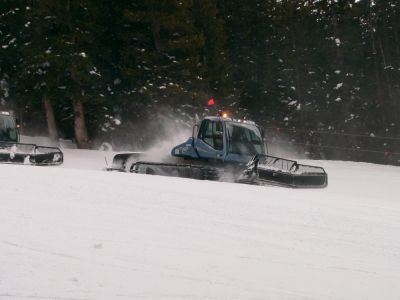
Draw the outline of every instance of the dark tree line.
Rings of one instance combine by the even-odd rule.
[[[47,128],[50,136],[55,140],[59,137],[74,138],[80,147],[89,147],[96,137],[114,138],[124,132],[139,132],[148,115],[161,108],[167,108],[176,114],[182,122],[188,121],[194,114],[204,111],[206,101],[212,96],[224,107],[239,117],[250,117],[267,127],[290,128],[292,138],[306,143],[314,140],[295,133],[300,131],[342,133],[393,137],[400,135],[400,6],[397,1],[357,0],[340,1],[292,0],[145,0],[121,1],[99,0],[3,0],[0,4],[0,100],[2,106],[11,106],[27,126],[33,130]],[[347,139],[347,143],[358,143]]]

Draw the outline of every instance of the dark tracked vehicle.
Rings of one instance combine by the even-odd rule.
[[[59,165],[63,163],[63,154],[59,148],[55,147],[51,147],[39,146],[34,144],[20,143],[19,138],[18,126],[14,115],[8,111],[0,111],[0,163],[28,164],[33,165]]]

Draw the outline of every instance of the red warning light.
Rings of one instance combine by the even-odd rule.
[[[215,103],[214,98],[211,98],[209,99],[207,104],[209,105],[207,106],[211,106],[215,105]]]

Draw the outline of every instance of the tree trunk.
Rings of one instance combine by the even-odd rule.
[[[58,143],[59,141],[59,137],[55,119],[54,112],[52,104],[50,100],[47,96],[44,96],[42,100],[45,109],[47,125],[48,129],[48,134],[51,141]]]
[[[79,149],[88,149],[90,145],[86,126],[84,111],[83,105],[80,99],[74,99],[73,101],[74,115],[74,128],[75,138],[77,145]]]
[[[376,44],[376,18],[372,10],[373,5],[371,0],[369,2],[370,11],[369,14],[369,26],[370,36],[371,48],[373,57],[374,67],[375,78],[377,93],[377,100],[375,100],[376,108],[379,108],[379,112],[374,118],[375,122],[374,126],[382,127],[386,125],[386,118],[383,112],[382,114],[384,103],[384,99],[383,88],[380,71],[380,66],[377,47]]]
[[[161,41],[160,35],[161,25],[159,20],[153,20],[152,23],[152,29],[154,44],[154,46],[157,52],[161,52],[163,51],[163,47]]]

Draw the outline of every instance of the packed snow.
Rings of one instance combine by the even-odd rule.
[[[0,299],[66,299],[70,300],[103,299],[241,299],[400,299],[400,168],[363,163],[318,161],[313,163],[324,167],[329,175],[329,186],[324,189],[305,190],[215,182],[103,171],[107,163],[111,164],[112,152],[64,150],[65,162],[61,167],[39,167],[19,165],[0,165],[1,198],[0,205]]]

